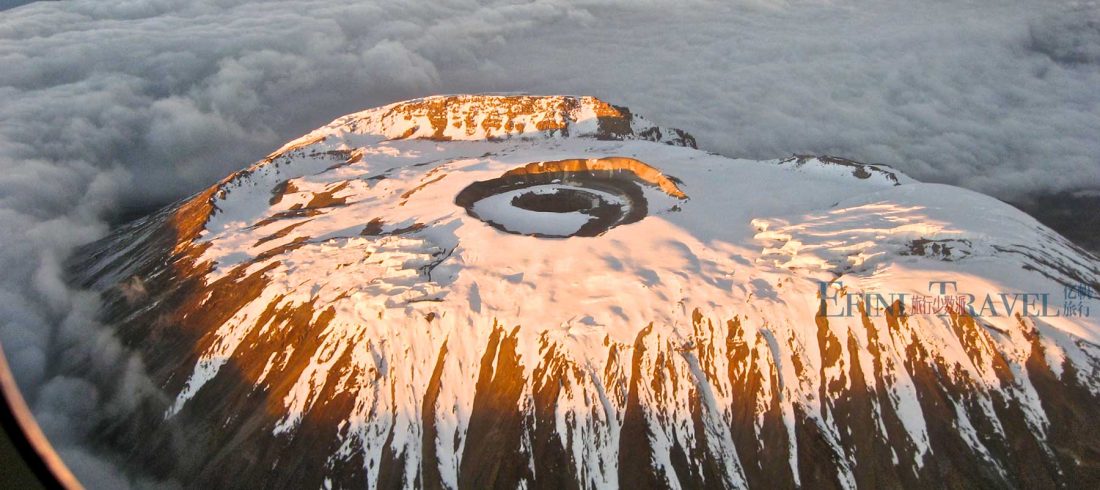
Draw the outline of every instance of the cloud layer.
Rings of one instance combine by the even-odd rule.
[[[689,2],[417,2],[413,4],[304,1],[286,2],[133,0],[34,3],[0,13],[0,204],[0,339],[43,425],[79,475],[94,484],[123,485],[125,480],[106,460],[81,449],[82,436],[99,419],[126,412],[136,394],[154,394],[141,375],[141,367],[96,321],[96,297],[65,287],[60,265],[71,248],[105,233],[104,219],[183,197],[256,160],[287,141],[342,114],[403,99],[437,93],[504,91],[589,94],[629,107],[662,124],[692,131],[703,148],[734,156],[767,159],[797,153],[825,153],[892,165],[919,179],[957,184],[1013,201],[1044,193],[1100,190],[1100,5],[1096,2],[991,1],[923,2],[892,0]]]

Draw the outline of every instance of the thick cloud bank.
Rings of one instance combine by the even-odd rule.
[[[1100,189],[1100,11],[1098,2],[842,0],[838,1],[646,2],[419,2],[415,4],[301,1],[283,2],[134,0],[36,3],[0,12],[0,287],[0,338],[39,418],[74,470],[94,487],[126,484],[107,457],[80,449],[84,434],[100,420],[126,413],[136,397],[157,392],[142,378],[141,368],[96,321],[96,297],[64,286],[60,265],[73,246],[103,234],[104,221],[194,192],[297,136],[344,113],[407,98],[437,93],[501,91],[592,94],[630,107],[663,124],[691,130],[703,148],[738,157],[773,158],[797,152],[826,153],[893,165],[919,179],[957,184],[1014,201],[1048,193],[1086,193]]]

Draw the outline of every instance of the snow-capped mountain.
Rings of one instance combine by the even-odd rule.
[[[103,429],[100,444],[129,449],[129,465],[191,485],[398,488],[672,488],[1095,487],[1100,481],[1100,323],[1087,309],[1100,284],[1097,260],[1010,205],[964,189],[915,181],[890,168],[828,157],[801,156],[771,161],[736,160],[697,150],[689,133],[655,126],[627,110],[590,97],[440,96],[394,104],[341,117],[200,193],[83,249],[71,264],[80,283],[104,291],[106,317],[167,395],[145,403],[142,414]]]

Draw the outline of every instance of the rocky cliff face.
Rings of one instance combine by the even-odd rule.
[[[453,95],[433,97],[399,103],[346,116],[335,121],[330,127],[342,127],[352,132],[382,135],[389,139],[427,139],[439,141],[464,140],[500,140],[518,137],[578,137],[602,140],[629,140],[636,139],[661,142],[694,148],[696,144],[693,136],[681,130],[660,128],[633,114],[626,107],[614,106],[593,97],[504,95]]]
[[[89,245],[71,262],[75,280],[104,292],[105,318],[142,360],[167,397],[146,402],[134,418],[103,429],[100,443],[130,450],[132,465],[197,486],[496,488],[964,487],[1087,488],[1100,485],[1100,324],[1094,317],[1065,315],[1064,290],[1100,286],[1097,261],[1009,205],[958,188],[918,183],[890,169],[832,158],[801,157],[765,162],[734,160],[697,151],[690,134],[654,126],[628,111],[589,97],[447,96],[407,102],[344,116],[201,193]],[[972,293],[974,308],[925,309],[931,283],[955,281],[946,297]],[[1047,293],[1048,314],[1008,302],[1018,293]]]

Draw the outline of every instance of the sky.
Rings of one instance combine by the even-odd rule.
[[[98,303],[93,293],[71,289],[64,281],[62,263],[73,247],[104,235],[111,221],[188,196],[308,131],[346,113],[414,97],[443,93],[508,92],[594,95],[695,135],[701,148],[734,157],[765,159],[800,153],[828,154],[894,166],[918,180],[956,184],[1014,202],[1057,193],[1100,195],[1100,1],[792,0],[687,1],[393,2],[165,0],[26,2],[0,0],[0,45],[0,293],[0,340],[39,420],[80,477],[104,485],[146,484],[113,469],[109,456],[85,450],[80,441],[99,419],[124,415],[138,396],[157,396],[139,365],[95,319]]]

